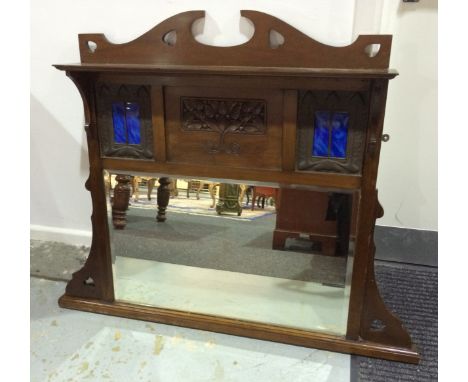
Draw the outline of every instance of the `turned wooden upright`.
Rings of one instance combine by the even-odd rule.
[[[192,23],[205,16],[203,11],[189,11],[169,18],[135,40],[122,44],[113,44],[102,34],[80,34],[79,41],[81,64],[55,65],[74,81],[83,99],[90,166],[90,175],[86,185],[91,194],[93,205],[93,239],[90,254],[84,267],[73,275],[59,304],[65,307],[185,326],[337,351],[417,363],[419,356],[402,324],[385,306],[376,287],[373,265],[375,249],[373,239],[375,220],[384,213],[377,199],[376,185],[388,83],[398,73],[388,68],[392,37],[388,35],[359,36],[354,43],[345,47],[331,47],[315,41],[279,19],[257,11],[241,11],[253,24],[256,32],[247,43],[231,47],[215,47],[197,43],[191,32]],[[103,175],[104,169],[121,176],[113,210],[116,220],[124,211],[129,190],[126,176],[137,172],[162,177],[158,192],[163,200],[168,200],[167,177],[198,179],[207,178],[267,182],[283,188],[309,186],[321,191],[352,194],[356,201],[356,237],[347,330],[345,337],[203,314],[129,304],[115,300]],[[138,105],[138,138],[136,143],[116,140],[112,106],[119,103],[131,107]],[[276,32],[284,37],[283,45],[270,44],[269,35]],[[335,134],[330,143],[318,144],[322,134]],[[346,145],[334,129],[335,123],[346,136]],[[165,220],[165,205],[159,209],[158,220]],[[379,46],[377,54],[370,54],[372,46]]]

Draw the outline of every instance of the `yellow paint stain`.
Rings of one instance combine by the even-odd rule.
[[[50,325],[53,326],[58,326],[58,324],[56,320],[53,320]]]
[[[74,355],[71,359],[71,360],[75,360],[75,359],[79,358],[79,354],[78,353]]]
[[[155,355],[159,355],[162,350],[164,346],[164,340],[162,336],[158,335],[156,337],[155,335],[155,340],[153,354]]]
[[[112,351],[115,352],[119,352],[120,350],[120,346],[116,346],[112,348]]]
[[[85,346],[86,349],[88,349],[92,344],[93,346],[93,342],[88,342]]]
[[[114,335],[114,341],[115,339],[117,341],[121,339],[121,332],[117,330]]]
[[[205,346],[209,348],[214,348],[212,347],[216,346],[216,343],[212,340],[210,340],[206,342],[205,345]]]
[[[85,362],[82,363],[78,370],[78,374],[80,374],[86,371],[89,367],[89,363],[85,361]]]

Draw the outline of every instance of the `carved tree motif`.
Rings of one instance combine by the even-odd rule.
[[[227,134],[247,134],[252,135],[265,134],[266,128],[266,105],[265,101],[254,100],[216,99],[194,98],[187,98],[183,97],[181,100],[182,122],[182,129],[186,131],[211,132],[215,132],[219,134],[219,141],[217,144],[209,143],[208,150],[210,154],[215,154],[223,152],[229,154],[240,154],[240,145],[236,142],[226,145],[224,141]]]

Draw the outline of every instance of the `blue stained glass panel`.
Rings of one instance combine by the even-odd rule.
[[[138,103],[130,102],[126,102],[126,124],[128,135],[128,144],[141,144],[141,131],[140,122],[139,107]]]
[[[125,144],[127,141],[126,137],[125,118],[125,107],[123,102],[113,102],[112,105],[113,128],[114,132],[114,143]]]
[[[312,155],[314,156],[329,157],[329,137],[330,131],[329,127],[330,117],[330,112],[315,112],[314,134],[312,151]]]
[[[331,142],[331,152],[330,156],[337,158],[346,158],[347,139],[348,137],[349,115],[347,112],[337,112],[333,113],[331,123],[331,135],[332,133]]]

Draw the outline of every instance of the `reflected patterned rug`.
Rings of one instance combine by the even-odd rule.
[[[226,212],[221,215],[217,213],[215,208],[211,208],[212,200],[209,196],[201,194],[198,201],[195,197],[187,198],[184,196],[180,196],[170,199],[169,204],[167,209],[168,213],[182,213],[186,214],[236,220],[247,221],[251,221],[275,214],[275,207],[270,205],[265,204],[264,208],[255,207],[254,211],[251,210],[251,205],[245,205],[245,201],[244,204],[241,216],[237,216],[237,214]],[[147,200],[146,197],[141,197],[136,201],[132,199],[130,203],[130,208],[145,209],[152,209],[157,210],[157,205],[156,198],[152,198],[152,200]]]

